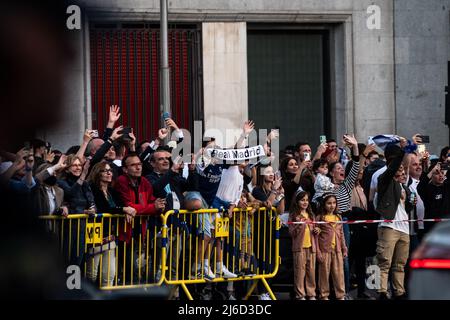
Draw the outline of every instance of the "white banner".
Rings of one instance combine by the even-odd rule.
[[[208,155],[213,159],[221,160],[226,161],[240,161],[252,159],[259,157],[265,156],[264,149],[262,145],[258,145],[258,146],[241,149],[231,149],[227,150],[217,149],[208,149]]]

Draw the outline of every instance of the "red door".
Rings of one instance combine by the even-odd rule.
[[[159,42],[159,29],[143,26],[139,28],[109,27],[94,26],[90,32],[91,78],[92,106],[92,127],[102,132],[107,125],[109,105],[118,104],[121,108],[122,117],[119,122],[125,126],[133,127],[138,141],[153,139],[159,127],[160,115],[159,99],[160,89],[159,63],[160,59]],[[169,56],[172,116],[181,128],[192,129],[194,120],[202,119],[201,92],[200,52],[199,47],[200,32],[195,29],[169,29]]]

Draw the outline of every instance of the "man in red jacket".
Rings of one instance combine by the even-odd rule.
[[[122,160],[122,167],[124,174],[118,177],[115,186],[125,206],[129,206],[135,208],[138,216],[154,215],[151,219],[159,219],[159,214],[163,213],[165,206],[165,199],[155,198],[153,194],[153,189],[149,181],[144,177],[142,177],[142,162],[136,153],[130,153]],[[119,276],[122,280],[117,284],[122,285],[127,284],[131,280],[141,282],[141,277],[144,271],[152,268],[146,268],[145,261],[151,261],[151,257],[147,260],[146,254],[151,252],[150,248],[146,248],[146,243],[147,225],[148,219],[144,217],[140,217],[134,220],[134,224],[128,222],[124,225],[119,225],[119,253],[118,257],[119,263]],[[142,280],[146,282],[152,279],[151,275],[147,274]],[[125,259],[125,265],[122,264]]]

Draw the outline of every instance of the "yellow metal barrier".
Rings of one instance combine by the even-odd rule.
[[[182,210],[172,210],[160,216],[136,216],[130,225],[126,223],[123,215],[100,214],[93,216],[82,214],[72,214],[66,218],[59,216],[41,216],[48,224],[48,229],[56,235],[67,264],[76,264],[83,268],[85,277],[94,282],[98,282],[101,289],[106,290],[159,286],[165,282],[169,285],[181,286],[189,299],[193,298],[187,286],[200,283],[234,281],[254,281],[245,298],[249,297],[259,281],[263,283],[272,298],[276,299],[266,280],[276,275],[280,264],[279,249],[279,232],[281,224],[275,209],[260,208],[256,210],[249,209],[235,209],[231,218],[226,218],[216,209],[192,211]]]
[[[193,299],[187,285],[214,282],[255,280],[245,298],[249,297],[255,288],[259,279],[264,285],[274,301],[275,297],[266,279],[274,277],[278,271],[280,262],[279,253],[279,232],[281,224],[275,209],[261,208],[257,210],[248,209],[235,209],[231,218],[226,218],[216,209],[205,209],[196,211],[178,210],[168,211],[164,216],[167,227],[167,232],[163,238],[163,247],[167,247],[165,281],[169,285],[181,286],[189,299]]]
[[[94,282],[98,282],[100,288],[104,290],[113,290],[125,288],[134,288],[154,286],[159,286],[164,283],[165,257],[166,248],[161,245],[166,232],[163,227],[166,219],[164,216],[137,216],[132,220],[131,224],[127,224],[123,215],[99,214],[92,216],[81,214],[73,214],[66,217],[52,215],[39,217],[46,221],[48,230],[54,233],[60,246],[61,251],[68,265],[79,265],[82,269],[86,278]]]

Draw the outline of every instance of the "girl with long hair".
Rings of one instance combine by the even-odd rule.
[[[294,267],[294,285],[295,299],[304,301],[306,296],[309,300],[315,300],[316,292],[315,269],[316,261],[317,236],[321,230],[312,224],[316,220],[310,204],[308,192],[302,191],[298,191],[295,195],[291,203],[289,218],[289,232],[292,238],[292,247]],[[291,222],[303,222],[303,224],[294,224]]]

